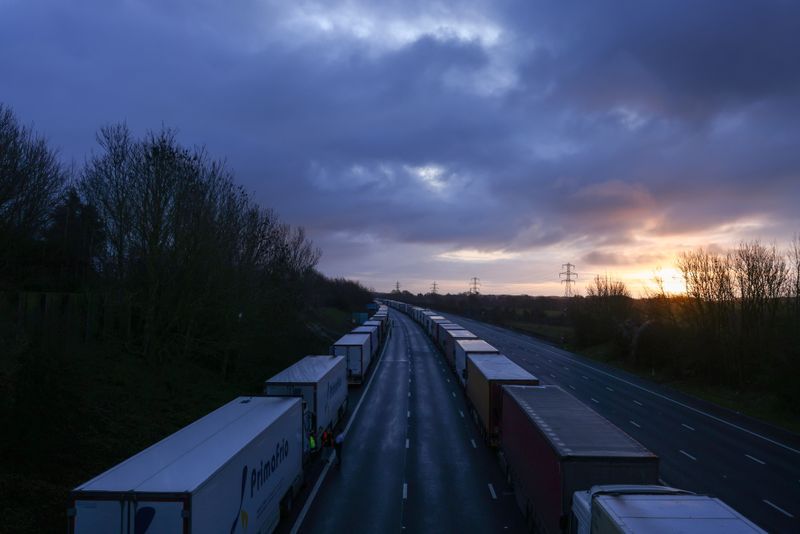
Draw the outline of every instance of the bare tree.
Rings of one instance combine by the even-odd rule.
[[[48,147],[45,139],[28,128],[21,126],[10,108],[0,103],[0,276],[16,274],[17,269],[9,264],[19,259],[13,249],[40,238],[46,228],[51,211],[58,202],[66,181],[66,174],[58,160],[56,152]]]
[[[776,318],[789,276],[789,271],[785,259],[774,245],[768,247],[757,241],[742,242],[734,252],[732,264],[741,311],[740,315],[743,344],[742,349],[753,355],[758,352],[769,355],[776,323]]]
[[[97,136],[97,141],[101,149],[101,154],[92,156],[86,164],[79,185],[81,193],[97,210],[104,225],[104,232],[107,242],[105,274],[120,282],[126,279],[131,242],[131,233],[134,206],[129,194],[133,180],[134,143],[129,130],[125,124],[102,127]]]

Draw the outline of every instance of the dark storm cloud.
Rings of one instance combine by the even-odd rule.
[[[164,124],[177,127],[184,143],[206,145],[211,153],[225,158],[247,189],[290,221],[307,226],[315,238],[338,248],[325,253],[336,264],[367,257],[370,247],[431,244],[443,250],[534,250],[556,245],[577,247],[587,263],[644,260],[642,255],[618,253],[645,234],[655,238],[705,232],[744,220],[768,221],[764,227],[778,233],[798,227],[800,123],[800,3],[786,1],[470,2],[346,2],[86,1],[78,2],[0,0],[0,98],[49,137],[67,159],[81,161],[92,148],[94,132],[104,123],[125,120],[138,132]]]

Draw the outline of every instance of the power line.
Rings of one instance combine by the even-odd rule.
[[[396,281],[395,288],[395,292],[400,293],[400,282],[398,281]]]
[[[565,288],[564,297],[572,297],[572,285],[577,281],[573,277],[577,278],[579,274],[571,269],[575,269],[575,265],[568,263],[566,264],[562,264],[562,268],[566,268],[566,270],[559,273],[559,277],[566,277],[563,279],[561,279],[561,283],[565,284]]]
[[[471,280],[470,285],[469,294],[477,295],[479,293],[478,288],[480,284],[480,279],[476,277],[472,277]]]
[[[438,287],[437,283],[435,280],[432,284],[431,288],[431,292],[433,295],[437,295],[438,293],[437,291]]]

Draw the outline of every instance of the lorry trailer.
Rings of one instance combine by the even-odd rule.
[[[456,374],[462,386],[465,386],[467,354],[500,354],[497,349],[482,339],[457,339],[454,341],[455,351],[455,368]]]
[[[343,336],[332,346],[331,351],[334,356],[342,356],[346,358],[347,366],[347,374],[348,382],[352,384],[360,384],[366,376],[371,360],[371,334],[367,333],[350,333]]]
[[[502,385],[527,385],[534,386],[539,385],[539,379],[503,355],[469,354],[467,358],[467,370],[466,386],[467,396],[477,415],[479,426],[484,437],[491,446],[498,446],[503,400]]]
[[[531,530],[549,533],[565,532],[574,493],[596,485],[611,484],[639,484],[658,485],[659,461],[658,457],[597,413],[557,386],[504,386],[501,431],[503,452],[514,488],[516,499]]]
[[[70,496],[68,530],[69,534],[156,534],[179,533],[205,534],[257,532],[272,532],[280,520],[281,510],[289,505],[302,480],[302,411],[300,398],[239,397],[74,489]]]
[[[315,431],[319,439],[320,429],[327,430],[334,428],[342,418],[347,408],[347,370],[345,358],[341,356],[321,355],[323,356],[307,356],[269,379],[265,383],[264,393],[268,396],[289,397],[300,397],[302,401],[304,428],[304,451],[308,448],[308,436]]]
[[[456,349],[455,345],[457,340],[466,339],[478,339],[477,335],[467,330],[463,329],[461,330],[447,330],[445,334],[444,347],[444,354],[446,362],[448,363],[451,369],[455,369],[455,355]]]
[[[364,325],[354,328],[350,333],[365,333],[370,334],[371,338],[370,340],[371,350],[371,358],[374,359],[379,348],[381,335],[380,329],[380,325],[369,324],[365,323]],[[377,322],[375,321],[367,321],[370,322]]]
[[[570,523],[570,534],[640,534],[663,533],[702,534],[757,534],[765,532],[719,499],[665,486],[641,485],[602,485],[574,493]]]

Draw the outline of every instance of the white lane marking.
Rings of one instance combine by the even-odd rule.
[[[790,518],[794,518],[794,515],[778,506],[768,500],[764,499],[763,498],[763,502]]]
[[[574,390],[576,390],[576,389],[573,385],[569,385],[570,388]]]
[[[473,448],[477,448],[477,445],[474,439],[472,439],[470,440],[473,447]]]
[[[493,499],[496,500],[497,498],[497,496],[492,484],[490,483],[489,482],[488,487],[490,492]]]
[[[638,428],[641,428],[641,425],[636,422],[632,420],[628,421],[633,425]]]
[[[450,381],[450,380],[448,377],[447,380],[448,384]]]
[[[407,498],[407,483],[404,483],[403,486],[403,499],[406,500]]]
[[[320,488],[330,469],[331,464],[336,457],[334,451],[328,462],[324,467],[312,490],[302,508],[289,534],[297,534]],[[383,357],[388,346],[392,331],[390,330],[385,343],[381,351],[377,365],[370,378],[359,401],[354,409],[349,421],[342,433],[345,437],[346,436],[364,400],[383,361]]]
[[[758,463],[762,465],[766,465],[766,462],[763,461],[759,459],[748,454],[745,454],[745,456],[753,461]]]
[[[407,413],[407,418],[410,418],[410,410],[408,410]]]
[[[464,412],[460,410],[459,411],[460,415],[463,419],[465,417],[464,414]]]
[[[599,401],[592,397],[591,400],[595,403],[599,404]]]
[[[407,450],[408,449],[410,445],[409,438],[406,438],[405,446]]]
[[[555,352],[548,348],[532,342],[526,335],[526,343],[544,351],[550,352],[564,358],[568,358],[572,364],[581,366],[594,372],[599,373],[631,386],[696,413],[703,415],[718,422],[746,433],[794,453],[800,455],[800,450],[770,438],[726,420],[708,413],[645,387],[637,384],[596,368],[590,365],[577,360],[573,356],[566,353]],[[510,332],[501,330],[500,333],[507,334],[513,334]],[[583,379],[589,379],[584,374]],[[640,405],[641,403],[633,401]]]
[[[451,392],[452,396],[455,397],[455,395],[456,397],[455,392]]]
[[[409,390],[408,395],[408,397],[411,398],[411,393]]]
[[[563,369],[567,371],[569,371],[569,367],[565,366],[563,366]]]
[[[639,406],[643,406],[643,404],[637,400],[634,399],[633,402],[634,403],[638,405]]]
[[[582,375],[582,378],[586,380],[588,380],[588,377],[586,375]]]
[[[615,391],[611,388],[607,386],[606,386],[605,390],[606,388],[609,392],[613,392]]]
[[[682,423],[681,426],[682,426],[688,429],[688,430],[695,431],[695,428],[694,428],[689,425]]]
[[[679,450],[680,453],[686,456],[692,460],[696,462],[697,458],[683,450]]]
[[[555,375],[551,373],[550,376],[555,379],[556,377]]]

